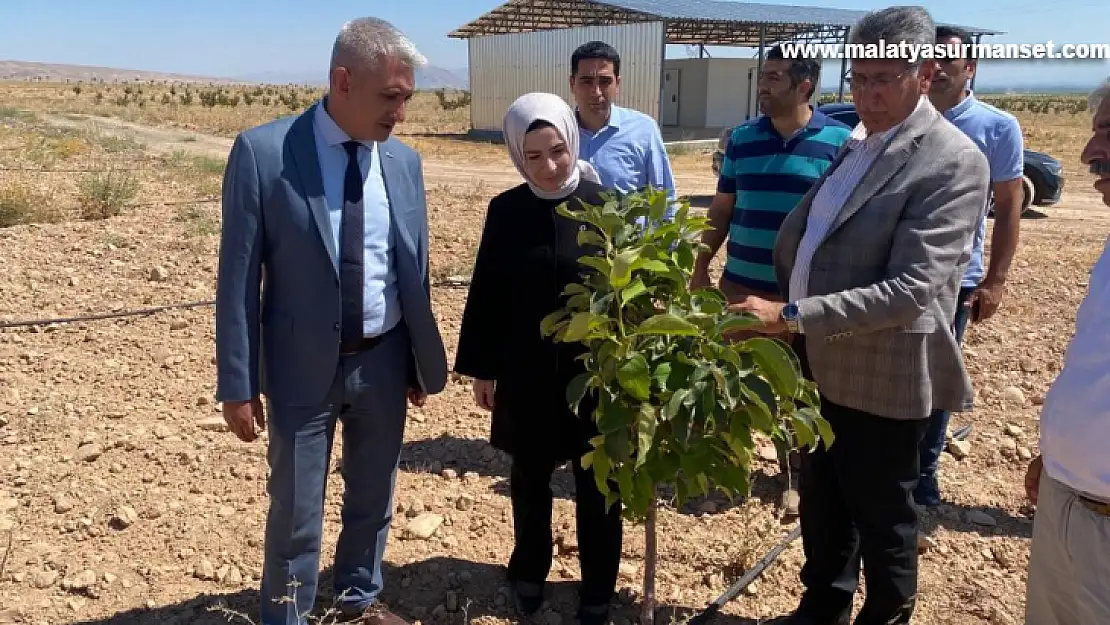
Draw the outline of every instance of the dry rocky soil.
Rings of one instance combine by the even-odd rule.
[[[237,622],[255,617],[266,497],[265,441],[243,444],[226,431],[215,402],[212,309],[203,305],[153,314],[0,330],[0,623],[193,624]],[[1032,522],[1021,484],[1027,461],[1037,450],[1039,405],[1058,368],[1073,330],[1074,314],[1110,225],[1085,175],[1070,180],[1064,203],[1024,219],[1020,252],[1000,314],[968,331],[965,351],[979,397],[974,412],[953,416],[954,427],[974,424],[967,445],[943,458],[942,483],[946,504],[923,520],[929,546],[923,555],[916,624],[1020,623]],[[400,614],[423,623],[518,623],[502,576],[512,543],[507,459],[487,444],[489,417],[475,407],[465,380],[453,380],[446,391],[410,413],[396,491],[396,513],[386,560],[386,599]],[[210,299],[215,288],[217,235],[189,239],[165,208],[147,208],[102,221],[19,226],[0,230],[0,321],[60,317]],[[661,511],[659,593],[663,622],[687,617],[711,601],[791,529],[777,518],[780,486],[772,447],[761,448],[752,498],[734,503],[717,497]],[[511,169],[429,158],[427,165],[435,272],[440,278],[458,273],[477,242],[485,205],[492,193],[518,181]],[[578,574],[572,479],[562,470],[556,475],[554,528],[558,541],[547,607],[535,619],[551,625],[573,622]],[[799,596],[798,572],[803,559],[799,540],[718,617],[720,623],[755,623],[793,608]],[[626,533],[616,624],[635,622],[644,543],[642,528],[629,526]],[[229,142],[216,136],[184,139],[161,130],[105,121],[155,151],[194,150],[222,157]],[[452,358],[466,287],[442,279],[434,294],[435,309]],[[326,503],[323,566],[328,566],[339,526],[342,479],[334,472]],[[707,159],[702,167],[678,172],[682,192],[704,196],[713,190]],[[319,604],[322,612],[331,598],[324,591]]]

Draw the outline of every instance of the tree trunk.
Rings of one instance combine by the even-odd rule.
[[[656,523],[657,503],[653,492],[652,500],[648,508],[645,523],[645,562],[643,588],[643,598],[640,621],[641,625],[654,625],[655,607],[655,585],[657,558]]]

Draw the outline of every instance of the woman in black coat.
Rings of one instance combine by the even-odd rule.
[[[581,345],[555,342],[541,335],[541,320],[563,304],[562,293],[567,284],[581,281],[580,257],[597,251],[578,246],[577,235],[587,225],[559,216],[554,209],[564,201],[573,209],[582,208],[580,202],[602,204],[601,187],[593,167],[578,158],[579,133],[574,113],[562,98],[554,94],[534,93],[521,96],[506,112],[503,135],[513,161],[526,182],[491,199],[463,316],[454,371],[473,378],[476,403],[492,412],[491,444],[512,456],[511,491],[516,543],[507,569],[521,610],[528,614],[539,609],[552,559],[552,494],[549,483],[555,469],[570,460],[576,483],[576,516],[582,578],[579,617],[584,625],[605,623],[609,604],[615,591],[621,552],[622,528],[619,503],[607,510],[592,471],[581,468],[581,456],[592,449],[588,440],[597,434],[589,395],[581,404],[579,416],[570,410],[565,396],[568,383],[585,368],[576,358],[585,352]]]

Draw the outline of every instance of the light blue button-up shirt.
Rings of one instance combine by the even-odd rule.
[[[1022,178],[1024,165],[1024,146],[1022,133],[1017,119],[1012,115],[975,98],[970,89],[962,102],[944,112],[944,116],[974,141],[988,159],[991,184]],[[986,215],[980,221],[974,236],[972,257],[961,284],[965,288],[975,288],[985,276],[984,259],[984,245],[986,233]]]
[[[360,168],[364,183],[363,197],[365,242],[364,253],[364,335],[370,337],[380,335],[393,328],[401,320],[401,306],[393,260],[393,229],[388,197],[379,160],[380,150],[375,142],[365,141],[358,151]],[[335,248],[341,251],[341,225],[344,200],[344,181],[349,158],[343,144],[351,137],[340,128],[326,110],[322,101],[316,109],[314,120],[314,133]]]
[[[667,189],[673,203],[665,218],[670,220],[675,212],[674,202],[676,191],[672,170],[658,125],[652,118],[639,111],[613,105],[608,122],[595,133],[580,126],[580,158],[589,162],[597,170],[602,186],[625,193],[643,190],[650,184],[657,189]]]

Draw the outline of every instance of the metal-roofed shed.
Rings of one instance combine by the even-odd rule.
[[[665,59],[666,45],[722,46],[759,48],[785,42],[826,44],[843,43],[851,26],[864,16],[866,11],[712,0],[511,0],[450,33],[449,37],[468,39],[472,134],[499,137],[503,113],[517,96],[532,91],[554,92],[573,102],[569,87],[570,55],[582,42],[604,40],[621,53],[621,105],[642,111],[658,121],[670,138],[713,138],[720,129],[739,123],[756,114],[754,82],[763,58],[715,58]],[[974,38],[1001,33],[985,28],[963,26]]]

